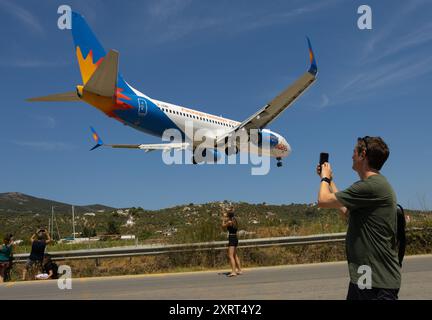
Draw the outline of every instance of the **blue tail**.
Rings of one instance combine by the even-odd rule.
[[[72,33],[75,49],[83,83],[84,86],[91,77],[106,55],[106,51],[105,50],[91,29],[82,15],[73,11],[72,14]],[[133,93],[129,85],[124,80],[120,73],[118,73],[117,80],[117,87],[126,94]]]

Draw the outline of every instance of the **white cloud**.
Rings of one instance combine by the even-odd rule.
[[[33,115],[29,117],[34,120],[36,122],[42,127],[47,128],[55,128],[57,123],[56,124],[56,120],[53,117],[49,116],[37,116]]]
[[[25,25],[33,32],[39,34],[44,34],[44,30],[42,26],[34,15],[29,11],[19,6],[15,2],[11,1],[0,0],[0,6],[4,9],[11,15],[19,20]]]
[[[428,23],[420,28],[416,28],[416,29],[399,37],[398,37],[397,41],[392,41],[388,43],[388,47],[381,50],[379,54],[375,54],[368,59],[368,62],[375,62],[387,57],[391,55],[394,55],[403,51],[426,43],[432,41],[432,23]]]
[[[223,32],[229,35],[247,32],[251,30],[288,22],[293,21],[293,18],[321,10],[342,1],[343,0],[334,0],[323,2],[319,2],[290,9],[275,13],[258,12],[251,10],[245,10],[240,13],[227,11],[219,15],[210,13],[194,16],[187,16],[184,12],[192,1],[188,0],[186,1],[176,0],[172,1],[164,0],[156,3],[150,6],[148,26],[153,30],[152,34],[156,42],[162,43],[171,41],[175,41],[191,34],[200,32],[211,29]]]
[[[170,17],[177,15],[181,12],[188,6],[189,6],[192,1],[190,0],[159,0],[152,4],[149,8],[149,12],[152,17],[156,19],[165,20]]]
[[[402,31],[406,31],[406,24],[400,23],[408,16],[415,11],[421,9],[421,5],[430,3],[426,0],[413,0],[404,2],[404,5],[399,7],[395,14],[390,18],[388,18],[388,22],[384,24],[376,33],[366,44],[363,50],[362,60],[370,59],[374,58],[373,54],[377,49],[377,47],[381,47],[389,44],[388,38],[392,36],[398,28]],[[395,41],[390,41],[391,45],[394,45]],[[400,46],[400,44],[396,43],[396,47]],[[382,54],[379,56],[383,57],[386,56]],[[374,29],[378,29],[375,26]],[[401,48],[403,48],[402,44]]]
[[[326,94],[322,94],[321,99],[321,101],[319,106],[320,110],[322,108],[324,108],[329,105],[330,100],[328,96]]]

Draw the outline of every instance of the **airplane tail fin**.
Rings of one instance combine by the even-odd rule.
[[[85,85],[106,56],[106,52],[87,23],[82,15],[76,12],[72,12],[72,32],[75,49],[83,83]]]
[[[118,60],[119,56],[118,51],[110,50],[98,67],[84,86],[84,90],[93,93],[97,94],[101,96],[111,97],[116,94],[118,71]]]
[[[83,84],[85,86],[95,72],[103,62],[105,58],[110,58],[110,54],[112,50],[107,54],[105,50],[93,32],[83,16],[80,13],[72,11],[72,32],[75,49],[80,70]],[[115,50],[108,69],[115,70],[113,69],[114,63],[117,71],[115,75],[116,79],[116,87],[125,93],[133,94],[132,89],[129,84],[127,84],[118,70],[118,54]],[[104,76],[98,76],[99,81],[104,78]],[[115,74],[110,73],[111,76]],[[112,61],[117,60],[115,63]]]

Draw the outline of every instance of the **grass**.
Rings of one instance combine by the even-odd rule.
[[[147,274],[212,270],[229,269],[226,250],[203,251],[179,253],[170,253],[158,255],[121,258],[90,259],[62,261],[61,264],[69,265],[72,269],[73,278],[141,274]],[[258,248],[239,248],[238,252],[243,267],[247,268],[263,266],[269,266],[341,261],[345,260],[345,243],[331,243],[327,244]],[[430,230],[416,231],[407,233],[407,248],[406,255],[423,254],[432,254],[432,231]],[[12,280],[20,280],[24,264],[16,264],[12,276]]]
[[[147,244],[188,243],[226,240],[227,234],[221,227],[220,203],[210,203],[202,205],[179,206],[157,211],[150,211],[135,209],[133,213],[135,224],[131,227],[124,227],[125,221],[130,218],[113,214],[101,214],[94,217],[77,217],[86,227],[95,229],[99,235],[103,233],[108,221],[114,221],[119,225],[122,234],[136,234],[139,240],[112,240],[75,244],[56,243],[48,246],[48,252],[71,250],[102,248]],[[346,223],[334,209],[319,209],[310,205],[287,205],[277,206],[262,204],[252,205],[245,203],[236,203],[240,231],[247,231],[247,236],[240,237],[240,241],[246,238],[260,238],[290,236],[298,236],[327,233],[345,232],[347,228]],[[73,277],[82,277],[206,270],[229,268],[226,251],[212,251],[204,252],[170,253],[161,255],[124,258],[112,258],[102,259],[74,260],[60,262],[72,266]],[[302,246],[259,248],[239,248],[239,255],[244,267],[267,266],[345,260],[344,243]],[[423,231],[413,231],[408,234],[407,255],[432,253],[432,216],[431,212],[406,210],[406,214],[410,216],[409,228],[431,228]],[[38,217],[33,221],[32,216],[21,214],[10,217],[2,214],[0,218],[0,233],[13,232],[24,239],[39,224]],[[70,227],[70,217],[58,215],[59,227],[62,233]],[[28,242],[15,247],[15,253],[28,253],[31,247]],[[14,279],[19,280],[24,264],[19,264],[14,267]],[[164,236],[163,231],[172,231],[170,236]]]

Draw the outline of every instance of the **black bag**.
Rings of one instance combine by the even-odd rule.
[[[402,262],[404,258],[406,246],[406,222],[405,217],[404,210],[402,206],[398,204],[397,207],[397,244],[399,249],[398,252],[399,263],[402,268]]]

